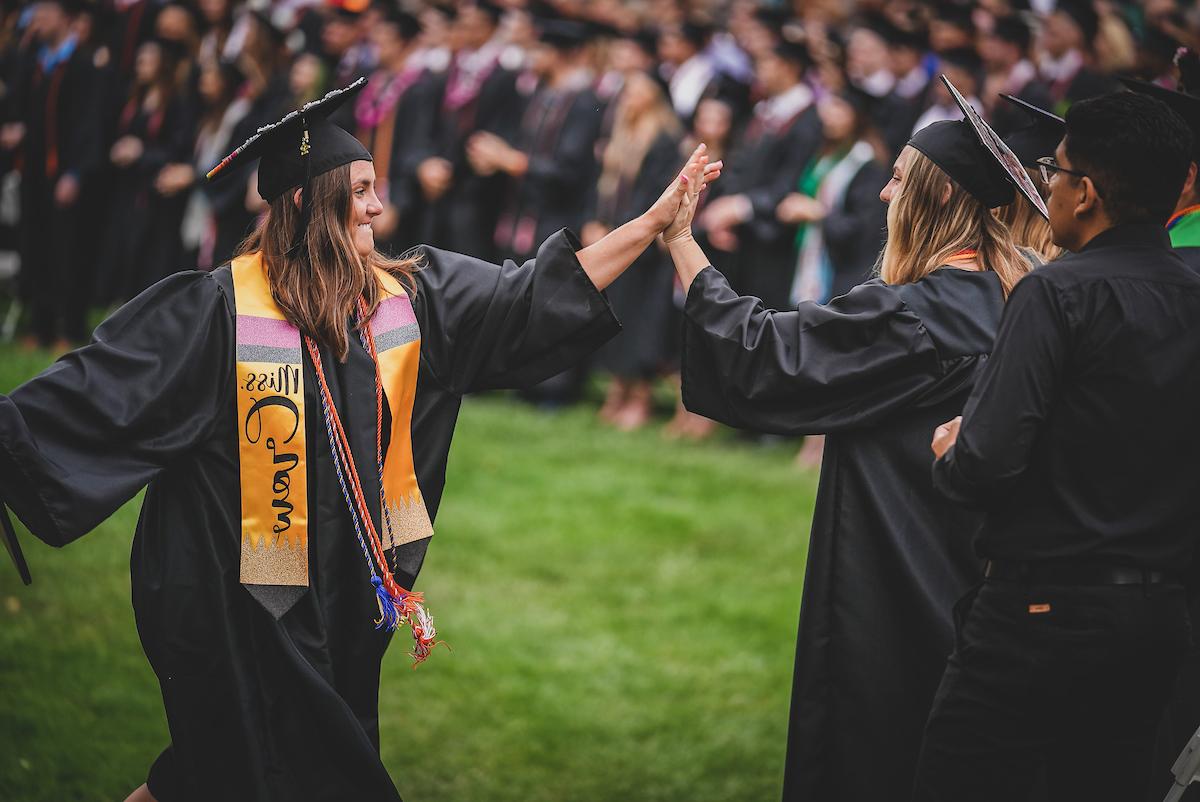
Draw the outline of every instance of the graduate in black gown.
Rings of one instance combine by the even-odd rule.
[[[689,409],[734,426],[762,432],[827,435],[807,561],[798,638],[783,795],[785,800],[826,802],[905,799],[910,790],[922,731],[952,640],[951,606],[978,579],[980,568],[968,541],[980,518],[944,501],[934,491],[929,477],[928,426],[947,410],[960,410],[991,347],[1006,295],[1028,268],[1005,229],[988,210],[1014,198],[1009,178],[965,122],[938,122],[915,134],[898,158],[881,197],[888,205],[888,236],[878,277],[823,305],[805,301],[792,311],[771,311],[757,298],[737,295],[687,232],[667,243],[686,292],[682,396]]]
[[[324,116],[354,92],[344,90],[289,117],[236,152],[229,164],[261,156],[258,190],[272,203],[266,219],[232,263],[208,273],[185,272],[163,279],[101,324],[92,343],[0,399],[0,493],[33,534],[60,547],[84,535],[149,484],[131,554],[132,596],[142,644],[161,685],[171,740],[135,800],[399,800],[399,795],[379,757],[378,698],[380,662],[399,614],[407,617],[417,658],[425,658],[437,635],[412,586],[421,567],[443,491],[447,454],[464,393],[526,385],[559,370],[611,337],[619,327],[601,291],[673,220],[684,183],[674,182],[648,212],[586,250],[565,230],[543,242],[535,262],[494,264],[425,246],[414,260],[392,260],[376,252],[369,222],[381,212],[369,152]]]

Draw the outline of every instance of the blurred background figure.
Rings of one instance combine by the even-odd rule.
[[[1200,10],[1168,0],[1117,3],[1110,0],[827,2],[736,0],[154,0],[15,0],[0,7],[0,336],[59,348],[87,338],[89,317],[179,268],[211,269],[227,260],[264,208],[250,169],[215,187],[203,180],[211,160],[284,112],[364,75],[369,88],[335,120],[373,150],[386,212],[376,220],[376,239],[397,255],[421,241],[490,259],[527,257],[534,242],[565,226],[587,237],[622,220],[627,211],[700,140],[726,165],[725,176],[701,198],[695,236],[736,289],[783,309],[801,298],[830,299],[871,274],[881,234],[871,185],[917,127],[959,115],[936,76],[945,72],[1004,137],[1028,125],[1021,111],[998,97],[1006,93],[1060,115],[1073,101],[1110,90],[1129,77],[1177,89],[1179,47],[1200,45]],[[656,252],[612,289],[613,303],[628,310],[626,332],[595,366],[614,378],[610,386],[591,381],[586,367],[540,399],[549,406],[588,397],[606,421],[632,429],[649,420],[655,386],[674,373],[681,295],[659,272]],[[1038,221],[1018,204],[1002,213],[1034,253],[1053,257]],[[713,425],[679,408],[664,430],[671,436],[707,436]]]
[[[584,243],[596,241],[612,229],[634,218],[652,202],[682,163],[679,152],[682,129],[661,83],[648,72],[629,73],[616,105],[615,125],[603,153],[590,219],[583,229]],[[648,249],[631,268],[608,288],[609,299],[623,325],[622,333],[605,345],[599,356],[599,366],[612,376],[599,414],[601,420],[624,430],[638,429],[650,420],[652,409],[652,382],[665,368],[672,318],[674,271],[664,253],[658,247]]]

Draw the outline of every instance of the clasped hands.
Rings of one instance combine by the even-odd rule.
[[[665,244],[670,245],[691,239],[692,233],[692,224],[699,201],[700,194],[709,183],[719,178],[723,164],[720,160],[709,164],[706,144],[702,143],[696,147],[682,171],[644,216],[654,229],[660,231]]]

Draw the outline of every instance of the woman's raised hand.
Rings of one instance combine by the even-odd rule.
[[[653,227],[663,233],[664,239],[668,241],[678,238],[683,231],[689,233],[700,193],[707,184],[720,176],[722,165],[720,161],[709,164],[705,146],[702,142],[693,152],[682,171],[646,214]]]

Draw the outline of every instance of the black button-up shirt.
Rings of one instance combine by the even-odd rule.
[[[1191,562],[1200,524],[1200,280],[1172,250],[1165,230],[1155,225],[1124,225],[1105,231],[1076,252],[1035,271],[1020,281],[1007,303],[995,346],[966,405],[958,443],[933,465],[935,487],[952,499],[985,507],[988,513],[974,544],[980,556],[993,559],[1107,562],[1183,573]]]

